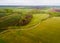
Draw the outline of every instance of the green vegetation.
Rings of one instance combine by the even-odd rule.
[[[1,9],[0,12],[0,43],[60,43],[60,12],[58,12],[48,11],[51,10],[47,8],[45,9],[23,9],[17,8],[15,9],[10,8],[6,9]]]
[[[56,17],[60,17],[60,12],[49,12],[49,14]]]
[[[11,14],[13,15],[9,15],[1,18],[0,21],[0,28],[2,28],[7,27],[13,25],[11,26],[18,24],[15,22],[19,22],[17,21],[21,18],[19,14]]]

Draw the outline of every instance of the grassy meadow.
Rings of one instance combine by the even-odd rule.
[[[28,8],[30,9],[26,8],[3,8],[5,9],[1,8],[0,9],[0,43],[60,43],[60,13],[59,9],[55,8],[56,9],[50,8],[42,8],[44,9],[38,8],[32,8],[34,9]]]

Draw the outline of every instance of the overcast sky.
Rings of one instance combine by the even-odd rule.
[[[0,5],[59,5],[60,7],[60,0],[0,0]]]

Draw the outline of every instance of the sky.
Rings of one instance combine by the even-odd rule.
[[[0,0],[0,5],[55,5],[60,6],[60,0]]]

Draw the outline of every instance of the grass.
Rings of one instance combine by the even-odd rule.
[[[45,19],[49,17],[49,14],[33,14],[33,17],[29,24],[28,24],[24,26],[14,26],[7,28],[10,29],[27,29],[34,26],[38,24],[43,20],[41,19]]]
[[[20,28],[25,28],[26,30],[16,30],[16,29],[10,29],[6,31],[5,33],[3,33],[0,36],[0,38],[7,42],[7,43],[40,43],[42,41],[39,39],[38,35],[37,35],[38,33],[37,33],[37,30],[34,29],[41,29],[38,27],[30,30],[27,30],[28,29],[29,29],[28,26],[32,25],[33,28],[33,24],[35,24],[35,23],[38,24],[39,22],[41,22],[42,18],[45,19],[47,17],[48,14],[42,14],[40,15],[40,14],[35,14],[35,15],[33,15],[34,17],[28,25],[26,25],[26,27],[24,26]],[[39,30],[38,31],[39,32]],[[45,17],[46,16],[46,17]],[[37,22],[37,23],[36,22]],[[39,25],[38,25],[39,26]],[[37,33],[37,34],[36,34]]]
[[[54,17],[50,18],[42,22],[40,23],[42,24],[40,24],[36,27],[34,29],[28,30],[7,30],[9,31],[5,33],[0,35],[0,39],[1,38],[8,42],[9,43],[16,43],[14,42],[21,43],[60,43],[60,17]]]
[[[44,21],[39,25],[35,28],[31,30],[22,30],[21,34],[22,32],[23,34],[23,36],[29,35],[27,37],[29,38],[30,35],[30,38],[34,40],[34,38],[37,42],[35,43],[40,43],[38,42],[45,43],[60,43],[60,17],[53,17],[51,18],[50,18]]]
[[[60,17],[51,17],[51,18],[49,18],[49,14],[33,14],[33,18],[31,21],[28,25],[25,25],[25,26],[15,27],[13,26],[13,27],[9,27],[10,29],[6,30],[5,34],[4,32],[2,34],[0,34],[0,39],[5,41],[5,42],[7,42],[7,43],[60,43]],[[34,27],[35,28],[29,29],[29,28]],[[16,29],[11,29],[11,28],[16,28]],[[37,25],[36,27],[33,26]],[[21,30],[22,28],[23,30]],[[42,20],[43,20],[43,21]],[[39,25],[38,25],[39,24]],[[17,29],[18,28],[18,29]],[[20,30],[19,29],[20,29]],[[29,29],[29,30],[28,29]]]

